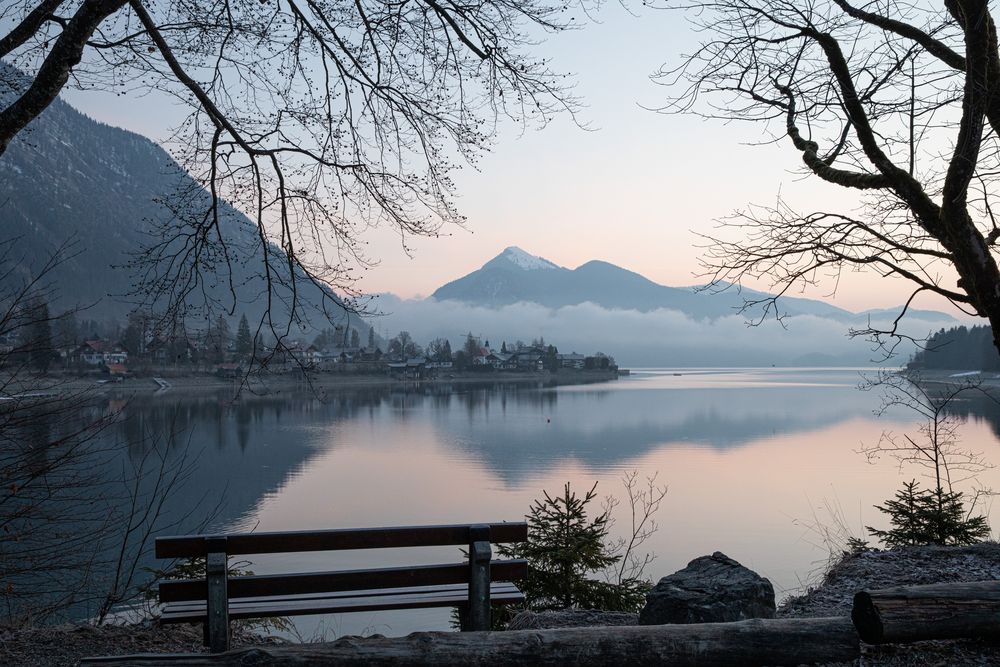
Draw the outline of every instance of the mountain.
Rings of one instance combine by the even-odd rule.
[[[607,262],[592,260],[574,269],[565,268],[513,246],[507,248],[476,271],[443,285],[433,293],[432,298],[443,301],[450,300],[483,307],[496,308],[521,302],[536,303],[553,309],[588,302],[610,309],[648,312],[661,309],[676,310],[696,319],[712,319],[737,313],[747,300],[766,299],[769,295],[763,292],[732,286],[722,290],[693,287],[671,287],[658,284],[639,274]],[[789,316],[808,315],[844,321],[859,321],[868,317],[884,319],[899,312],[890,310],[854,313],[818,300],[783,296],[777,303],[782,313]],[[910,311],[911,316],[942,322],[954,321],[949,315],[932,311]],[[762,313],[758,308],[744,314],[749,318]]]
[[[178,229],[174,210],[183,203],[189,211],[204,211],[210,195],[160,146],[140,135],[97,122],[57,98],[0,156],[0,219],[3,231],[0,241],[15,239],[11,255],[0,269],[12,270],[15,280],[35,275],[44,261],[65,243],[71,243],[75,253],[48,275],[58,294],[54,309],[93,304],[80,317],[121,320],[144,294],[133,294],[137,273],[126,267],[139,251],[161,237],[161,229]],[[260,317],[266,308],[266,285],[258,270],[262,247],[253,222],[234,208],[223,203],[220,212],[220,230],[230,252],[232,281],[236,294],[236,319],[243,312],[252,321]],[[206,296],[228,307],[230,299],[228,274],[217,258],[207,257],[200,261]],[[28,82],[21,72],[0,61],[0,107],[8,103]],[[325,297],[340,303],[335,294],[312,284],[300,283],[299,298],[318,304]],[[279,291],[279,301],[290,295]],[[200,294],[193,306],[204,302]],[[279,306],[276,321],[284,315]],[[313,320],[315,326],[326,324]]]

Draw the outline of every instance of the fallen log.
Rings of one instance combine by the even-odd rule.
[[[806,619],[755,619],[730,623],[572,628],[502,632],[418,632],[402,638],[346,637],[333,642],[244,648],[218,654],[158,655],[137,655],[83,659],[83,665],[128,665],[136,667],[208,667],[262,665],[281,667],[334,664],[339,667],[488,665],[495,667],[547,666],[616,667],[620,665],[690,667],[741,667],[757,665],[793,665],[854,660],[861,654],[856,631],[847,617]]]
[[[862,640],[869,644],[900,643],[928,640],[968,638],[1000,638],[1000,581],[968,582],[896,587],[860,592],[855,595],[851,617]]]

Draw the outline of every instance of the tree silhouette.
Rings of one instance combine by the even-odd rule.
[[[249,359],[253,353],[254,343],[250,330],[248,321],[244,313],[239,321],[235,345],[238,357],[243,360]]]
[[[825,278],[835,281],[844,272],[864,269],[910,281],[914,289],[908,303],[924,291],[942,296],[966,312],[989,319],[995,347],[1000,348],[1000,278],[995,254],[1000,231],[994,215],[998,173],[994,166],[1000,145],[1000,64],[994,19],[985,0],[952,0],[942,3],[867,3],[861,7],[846,0],[804,4],[787,0],[749,0],[683,3],[667,1],[661,5],[682,8],[705,40],[675,68],[664,68],[659,76],[676,91],[664,110],[761,124],[768,139],[784,144],[801,156],[804,174],[856,195],[857,207],[847,213],[830,211],[799,212],[780,200],[776,206],[752,206],[723,222],[721,231],[709,235],[703,265],[717,287],[764,278],[780,295]],[[765,315],[781,315],[773,296],[747,296],[748,306],[765,306]],[[863,328],[856,331],[877,337],[898,335],[898,320],[888,329]]]
[[[21,334],[22,340],[20,348],[27,354],[29,364],[34,370],[42,372],[47,371],[52,362],[54,353],[52,336],[51,321],[48,305],[45,299],[39,295],[30,298],[25,307],[24,321],[28,324],[23,326]]]
[[[497,119],[508,118],[523,126],[544,124],[553,113],[574,106],[559,75],[530,53],[536,34],[559,31],[573,25],[566,11],[574,4],[544,0],[476,0],[472,2],[351,0],[290,0],[274,3],[249,3],[226,0],[209,4],[182,0],[40,0],[6,4],[0,34],[0,57],[24,73],[0,75],[0,154],[68,86],[139,96],[157,90],[190,110],[172,140],[182,164],[206,188],[170,203],[171,217],[146,253],[140,288],[181,300],[204,292],[206,268],[250,262],[267,279],[268,305],[283,297],[291,311],[289,328],[300,306],[296,282],[306,280],[352,293],[355,267],[369,265],[360,236],[370,226],[387,225],[403,235],[435,235],[443,224],[463,222],[453,203],[451,173],[458,160],[474,161],[490,144]],[[254,229],[228,232],[221,223],[226,200],[253,218]]]

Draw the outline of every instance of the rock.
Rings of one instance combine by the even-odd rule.
[[[507,630],[518,630],[583,627],[638,625],[638,614],[627,612],[613,612],[597,610],[561,610],[540,612],[526,611],[520,612],[508,623]]]
[[[697,557],[683,569],[661,579],[647,595],[647,602],[639,616],[639,623],[644,625],[725,622],[737,621],[752,618],[773,618],[775,614],[775,598],[772,583],[718,551],[710,556]]]

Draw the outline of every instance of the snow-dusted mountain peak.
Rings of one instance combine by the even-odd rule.
[[[518,247],[514,246],[510,246],[505,249],[494,261],[501,259],[511,263],[524,270],[534,270],[557,269],[561,267],[541,257],[530,254]]]

